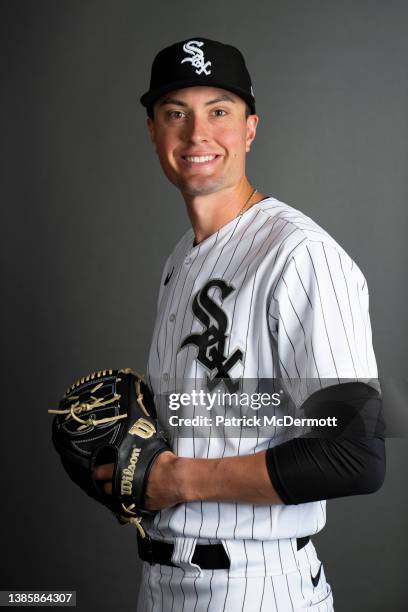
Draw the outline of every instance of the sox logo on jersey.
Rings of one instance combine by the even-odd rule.
[[[230,392],[236,392],[239,387],[239,381],[230,379],[229,371],[238,361],[242,361],[243,353],[240,349],[234,350],[229,356],[225,354],[226,334],[228,320],[225,313],[208,294],[210,289],[219,288],[223,301],[235,290],[233,286],[227,284],[223,279],[210,279],[196,295],[193,300],[192,311],[206,329],[200,334],[196,333],[188,335],[181,344],[179,351],[188,344],[193,344],[199,348],[197,359],[213,376],[207,376],[207,386],[211,392],[222,380]],[[216,325],[212,324],[210,317],[216,321]]]

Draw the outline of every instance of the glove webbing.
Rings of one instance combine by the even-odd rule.
[[[99,407],[108,405],[120,399],[121,395],[116,393],[112,398],[106,400],[102,398],[97,398],[91,395],[92,402],[82,402],[76,401],[69,408],[62,410],[48,410],[49,413],[54,414],[67,414],[65,420],[69,419],[70,416],[81,424],[77,429],[80,430],[84,429],[89,426],[106,423],[127,417],[127,413],[101,419],[95,419],[93,416],[85,420],[77,416],[83,412],[93,410]],[[100,384],[96,388],[92,389],[91,393],[101,386]],[[69,399],[76,399],[76,396]]]

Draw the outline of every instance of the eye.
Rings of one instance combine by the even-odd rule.
[[[168,115],[171,119],[175,119],[177,120],[183,118],[184,115],[185,117],[185,113],[183,111],[177,110],[172,110],[174,111],[169,111]]]
[[[223,109],[216,109],[213,111],[216,116],[221,117],[226,115],[228,113]]]

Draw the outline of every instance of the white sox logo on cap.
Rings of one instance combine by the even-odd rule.
[[[193,56],[191,57],[185,57],[180,63],[190,62],[194,68],[196,68],[195,72],[199,75],[203,73],[203,72],[207,75],[211,74],[211,70],[207,70],[207,67],[213,64],[209,61],[205,62],[204,54],[201,48],[205,43],[201,41],[191,40],[183,45],[183,51]]]

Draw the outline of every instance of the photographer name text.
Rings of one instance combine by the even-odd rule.
[[[299,418],[286,415],[279,417],[275,415],[258,417],[260,416],[226,417],[220,414],[214,417],[206,416],[198,416],[190,418],[181,417],[177,415],[171,415],[168,419],[169,425],[173,427],[210,427],[214,426],[235,427],[265,427],[269,426],[278,427],[337,427],[337,417],[315,418]]]

